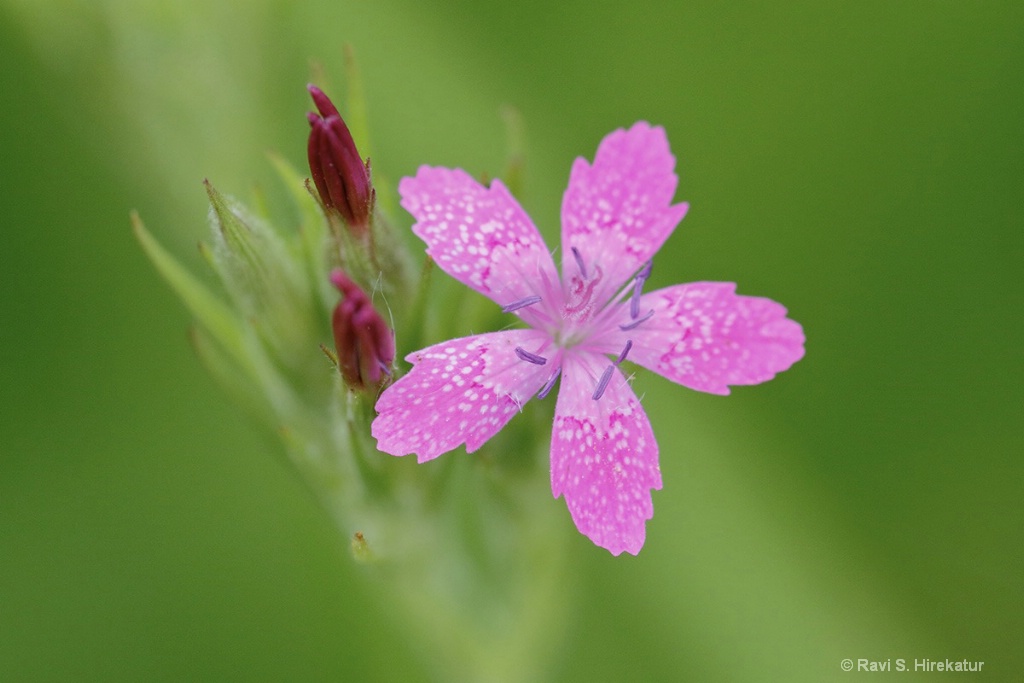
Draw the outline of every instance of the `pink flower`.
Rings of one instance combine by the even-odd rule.
[[[735,284],[707,282],[678,285],[642,294],[652,258],[687,212],[688,204],[671,204],[678,182],[664,130],[641,121],[628,130],[616,130],[602,141],[593,164],[576,159],[562,205],[562,278],[536,227],[499,179],[486,188],[463,171],[424,166],[399,184],[402,205],[417,219],[413,228],[439,267],[521,319],[527,327],[460,338],[416,351],[405,358],[415,367],[380,396],[372,432],[381,451],[396,455],[415,453],[421,463],[464,444],[471,453],[499,431],[532,397],[546,397],[561,374],[551,445],[551,484],[554,497],[563,496],[578,530],[613,554],[639,552],[645,539],[645,521],[653,516],[651,490],[662,488],[657,444],[648,419],[620,366],[627,359],[697,391],[728,395],[730,385],[759,384],[791,366],[804,355],[802,326],[786,317],[786,308],[768,299],[735,295]]]

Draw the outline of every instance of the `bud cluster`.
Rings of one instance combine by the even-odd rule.
[[[437,680],[537,680],[533,667],[520,672],[558,629],[563,603],[556,591],[564,564],[561,525],[545,512],[547,489],[524,475],[523,462],[534,462],[534,447],[525,434],[498,436],[506,450],[524,454],[512,460],[516,476],[503,476],[493,462],[464,459],[450,467],[413,469],[381,453],[371,427],[387,385],[397,376],[395,327],[401,328],[403,346],[411,349],[455,322],[440,312],[429,279],[435,263],[428,257],[420,268],[406,241],[409,229],[399,229],[388,220],[394,195],[382,181],[379,207],[368,160],[360,156],[351,131],[367,150],[358,78],[351,66],[346,106],[352,132],[331,100],[316,86],[307,86],[316,110],[308,114],[308,177],[276,154],[270,159],[295,205],[296,230],[276,225],[260,194],[251,208],[205,183],[210,202],[211,241],[200,244],[200,252],[219,280],[220,288],[189,272],[133,216],[134,230],[145,252],[197,321],[190,337],[198,357],[221,385],[280,437],[289,461],[351,545],[353,555],[386,590],[388,607],[402,612],[395,621],[408,622],[431,655],[427,663]],[[514,309],[539,305],[539,296],[515,301]],[[543,357],[519,348],[518,357],[535,364]],[[515,667],[495,674],[492,664],[500,659]],[[333,372],[317,351],[318,346],[337,363]],[[483,309],[469,312],[470,320],[495,314]],[[478,495],[481,485],[499,492],[497,497]],[[442,414],[422,411],[424,419],[438,421]],[[493,614],[503,614],[500,630],[492,625]],[[332,335],[336,354],[322,344]]]

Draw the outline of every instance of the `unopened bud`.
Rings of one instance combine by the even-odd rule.
[[[309,85],[308,89],[320,115],[311,112],[307,115],[311,128],[308,144],[308,158],[313,181],[324,205],[339,212],[351,230],[361,235],[368,229],[375,196],[371,181],[369,159],[364,163],[360,157],[348,128],[331,100],[317,86]]]
[[[391,372],[390,368],[395,356],[395,347],[393,334],[362,289],[341,270],[334,270],[329,277],[344,297],[334,309],[332,323],[339,368],[347,385],[356,390],[379,386]]]

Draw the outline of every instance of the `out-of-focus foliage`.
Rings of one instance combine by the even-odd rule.
[[[1021,225],[1024,11],[1011,3],[645,3],[640,4],[420,2],[4,2],[0,3],[0,206],[3,210],[0,291],[0,671],[13,680],[425,680],[418,658],[431,654],[409,634],[278,454],[276,436],[262,433],[207,377],[188,346],[188,315],[146,262],[128,228],[132,208],[177,257],[202,269],[193,245],[207,236],[203,177],[237,197],[258,185],[281,224],[296,223],[264,152],[271,149],[302,166],[311,73],[324,73],[324,86],[343,91],[342,42],[353,44],[362,67],[375,177],[383,185],[428,162],[495,176],[505,170],[504,104],[516,106],[524,123],[524,205],[554,244],[559,202],[573,157],[592,154],[603,134],[641,118],[664,125],[680,162],[680,198],[693,207],[656,262],[652,286],[714,278],[784,302],[808,332],[807,358],[769,385],[738,389],[727,399],[695,394],[640,372],[636,382],[661,445],[664,482],[641,556],[613,558],[568,532],[573,572],[562,593],[575,604],[564,642],[553,642],[555,680],[823,681],[841,678],[841,658],[976,658],[1003,680],[1023,671],[1021,451],[1022,346]],[[530,404],[521,420],[541,424],[551,405]],[[552,517],[570,525],[562,501],[546,500]],[[450,291],[436,275],[439,303]]]

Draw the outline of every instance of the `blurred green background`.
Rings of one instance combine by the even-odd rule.
[[[573,157],[592,154],[604,134],[642,118],[665,126],[680,165],[680,198],[692,210],[656,261],[653,286],[704,279],[737,281],[741,292],[779,299],[807,329],[807,358],[771,383],[722,398],[686,391],[648,373],[636,379],[662,449],[664,483],[641,555],[615,558],[570,533],[572,616],[550,670],[554,681],[831,681],[868,676],[840,671],[840,659],[983,659],[985,681],[1024,677],[1023,363],[1024,5],[1010,2],[713,3],[478,2],[97,1],[2,0],[0,15],[0,681],[428,680],[397,616],[384,613],[346,546],[280,457],[275,435],[254,426],[204,374],[186,342],[189,317],[132,240],[127,214],[135,208],[169,249],[199,271],[195,242],[206,237],[204,176],[226,192],[245,197],[254,183],[281,197],[265,150],[303,165],[311,59],[325,64],[328,92],[342,89],[342,42],[355,47],[369,104],[376,178],[396,180],[425,162],[496,175],[505,160],[501,105],[515,105],[526,119],[528,162],[524,204],[552,245],[557,242],[559,202]],[[570,523],[562,501],[550,501],[550,513]]]

